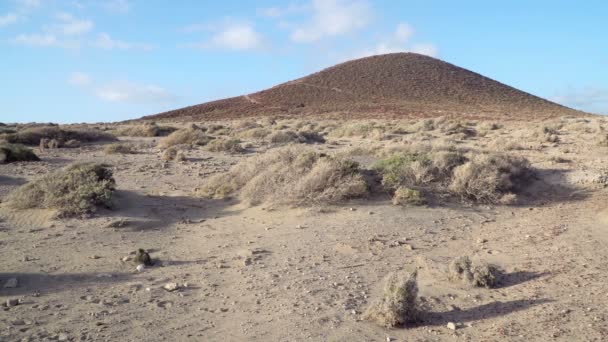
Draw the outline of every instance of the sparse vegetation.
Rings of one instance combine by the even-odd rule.
[[[75,164],[56,172],[47,175],[37,180],[32,181],[18,188],[9,194],[7,202],[11,208],[19,209],[40,208],[57,210],[59,216],[64,217],[75,216],[94,212],[97,206],[112,207],[112,195],[115,188],[115,182],[110,169],[106,165],[91,163]]]
[[[412,273],[405,272],[391,273],[386,278],[382,298],[372,303],[363,314],[363,318],[385,327],[390,328],[403,325],[414,322],[418,319],[421,311],[418,302],[417,271],[410,272]]]
[[[102,131],[92,129],[74,130],[61,128],[57,126],[43,126],[41,127],[33,127],[22,129],[15,133],[5,135],[4,138],[7,142],[35,146],[40,145],[42,139],[55,140],[57,143],[58,147],[62,147],[65,142],[72,140],[76,140],[84,143],[89,142],[112,141],[118,140],[114,136]]]
[[[462,165],[455,168],[452,182],[449,189],[454,193],[466,198],[481,202],[494,203],[499,203],[503,196],[512,194],[530,179],[534,173],[527,159],[520,157],[498,154],[483,154],[479,155],[474,155],[469,161]]]
[[[175,147],[170,147],[163,151],[161,158],[162,159],[166,161],[184,161],[187,159],[185,154],[183,151],[179,150]]]
[[[421,191],[401,186],[396,189],[391,202],[395,205],[422,205],[426,204],[426,200],[421,192]]]
[[[457,258],[456,258],[450,263],[448,271],[448,276],[450,280],[463,283],[468,285],[481,287],[492,288],[497,287],[501,273],[501,270],[495,265],[489,264],[483,261],[477,259],[472,261],[468,256],[462,256]]]
[[[218,152],[224,152],[236,154],[237,153],[242,153],[246,151],[241,145],[241,141],[237,139],[215,139],[208,143],[206,147],[209,151]]]
[[[104,152],[107,154],[132,154],[136,153],[136,152],[131,145],[127,144],[122,144],[118,143],[120,144],[112,144],[108,145],[104,148]]]
[[[190,145],[196,145],[203,146],[210,142],[213,138],[209,137],[201,128],[194,126],[192,127],[180,129],[176,131],[165,137],[159,142],[158,147],[163,148],[167,148],[173,146],[185,144]]]
[[[351,198],[365,196],[368,192],[368,188],[356,162],[343,158],[326,155],[296,146],[289,146],[270,151],[262,155],[251,157],[234,166],[229,172],[212,177],[199,191],[202,196],[214,198],[227,198],[237,195],[243,200],[254,205],[266,202],[309,205],[316,203],[329,203]]]
[[[38,161],[40,160],[36,154],[30,149],[22,145],[18,144],[14,144],[2,143],[0,146],[0,164],[22,161]]]
[[[141,137],[153,137],[166,136],[178,129],[168,126],[159,126],[155,123],[145,123],[138,125],[125,127],[118,130],[116,134],[120,136]]]

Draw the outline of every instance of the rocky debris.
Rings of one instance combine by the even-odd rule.
[[[8,298],[6,301],[6,307],[12,307],[16,306],[20,304],[20,300],[16,298]]]
[[[140,264],[136,266],[136,271],[139,272],[143,272],[145,270],[145,266],[144,264]]]
[[[9,278],[5,283],[3,287],[6,288],[15,288],[18,286],[18,282],[17,278],[13,277],[14,278]]]
[[[135,254],[134,260],[137,265],[142,264],[146,266],[152,266],[153,264],[152,260],[148,252],[147,252],[143,249],[139,248]]]
[[[447,328],[451,330],[456,330],[457,328],[456,324],[453,322],[448,322],[447,324]]]
[[[168,283],[163,286],[163,289],[169,292],[172,292],[178,290],[180,288],[178,284],[174,282],[170,282],[172,283]]]
[[[110,222],[105,226],[108,228],[120,228],[128,226],[130,223],[130,221],[125,219],[121,219]]]

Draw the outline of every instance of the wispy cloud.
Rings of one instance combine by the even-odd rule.
[[[92,46],[100,49],[111,50],[115,49],[124,50],[136,49],[139,50],[149,51],[154,49],[154,46],[150,44],[140,43],[132,43],[117,39],[112,38],[109,34],[103,32],[98,34],[96,39],[91,43]]]
[[[127,81],[95,82],[89,74],[82,72],[72,72],[67,79],[67,83],[80,89],[106,102],[125,103],[154,103],[169,104],[178,98],[166,89],[154,84],[144,84]]]
[[[79,19],[70,14],[71,13],[61,12],[56,15],[57,20],[58,18],[58,23],[54,24],[50,29],[51,31],[58,32],[64,35],[81,35],[89,32],[93,29],[94,25],[93,21],[89,20]]]
[[[374,55],[401,52],[413,52],[434,57],[438,55],[438,49],[433,43],[420,43],[410,44],[410,39],[414,36],[415,30],[408,24],[403,22],[398,24],[394,32],[385,39],[372,48],[355,53],[353,57],[358,58]]]
[[[306,11],[310,9],[310,5],[301,4],[297,3],[292,3],[285,7],[276,7],[260,8],[256,11],[258,16],[266,17],[271,18],[277,18],[301,13]]]
[[[18,34],[14,39],[15,43],[28,46],[35,47],[48,47],[59,46],[61,45],[59,41],[55,35],[51,34]]]
[[[12,13],[8,13],[4,15],[0,15],[0,27],[7,26],[11,24],[15,23],[18,21],[18,17],[16,14]]]
[[[154,102],[157,103],[169,103],[175,100],[176,96],[163,88],[153,84],[139,84],[123,81],[121,82],[116,82],[104,85],[96,89],[94,93],[99,98],[106,101],[113,102],[144,103]]]
[[[210,31],[211,35],[207,40],[197,43],[182,44],[183,47],[211,49],[217,49],[241,51],[246,50],[257,50],[262,48],[264,44],[264,38],[255,28],[251,23],[234,23],[228,22],[220,25],[208,24],[197,24],[188,26],[182,29],[183,32]]]
[[[298,26],[291,34],[291,39],[296,42],[305,43],[315,42],[327,37],[335,37],[355,32],[368,26],[371,19],[371,8],[367,1],[361,0],[349,1],[351,0],[312,0],[312,11],[310,20],[303,24]]]
[[[68,78],[68,83],[75,86],[83,87],[87,87],[92,84],[92,80],[90,76],[88,74],[81,72],[73,72]]]
[[[126,0],[107,0],[102,2],[102,7],[107,10],[111,12],[118,13],[125,13],[129,12],[131,8],[131,4],[130,1]]]
[[[555,96],[551,98],[552,101],[581,110],[597,113],[608,114],[608,89],[597,87],[587,87],[585,88],[571,88],[561,91]]]
[[[26,8],[36,8],[40,7],[42,3],[41,0],[15,0],[19,6]]]

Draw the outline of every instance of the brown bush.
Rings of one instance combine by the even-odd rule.
[[[36,127],[26,128],[15,133],[6,135],[5,138],[8,142],[35,146],[40,144],[42,139],[56,140],[58,145],[57,147],[61,147],[66,142],[70,140],[76,140],[85,143],[89,142],[112,141],[118,140],[112,135],[98,130],[88,129],[77,130],[65,129],[55,126],[43,126],[41,127]]]
[[[16,144],[0,143],[0,164],[10,163],[14,162],[23,161],[38,161],[40,160],[36,154],[30,149],[22,145]]]
[[[241,145],[241,141],[237,139],[215,139],[208,143],[206,147],[209,151],[216,152],[226,152],[235,154],[238,153],[242,153],[246,151]]]
[[[133,146],[126,144],[109,144],[111,145],[107,145],[104,149],[105,154],[133,154],[137,152],[133,149]]]
[[[414,322],[418,319],[421,311],[418,301],[417,271],[409,273],[407,272],[391,273],[386,278],[382,298],[372,303],[363,314],[363,318],[385,327],[390,328],[403,325]]]
[[[185,144],[192,145],[198,145],[203,146],[210,142],[213,138],[209,137],[203,130],[195,126],[196,127],[192,127],[180,129],[161,139],[158,145],[159,148],[167,148],[172,146]]]
[[[342,158],[329,156],[296,146],[288,146],[246,159],[233,167],[229,172],[212,177],[199,191],[201,195],[213,198],[226,198],[238,195],[240,199],[254,205],[266,202],[285,204],[301,204],[308,205],[316,203],[329,203],[351,198],[364,196],[368,193],[367,184],[360,172],[358,164],[352,161]]]
[[[10,193],[7,199],[9,207],[16,209],[40,208],[57,210],[58,216],[74,216],[94,212],[97,206],[112,207],[112,195],[115,188],[115,182],[110,169],[104,165],[91,163],[84,164],[75,164],[56,172],[49,174],[22,186]]]
[[[450,263],[448,271],[448,278],[453,281],[461,282],[468,285],[481,287],[492,288],[497,287],[502,271],[495,265],[489,264],[483,261],[477,260],[472,260],[467,256],[463,256],[456,258]]]
[[[120,136],[141,137],[153,137],[166,136],[178,129],[168,126],[159,126],[155,123],[145,123],[138,125],[125,127],[118,130],[116,134]]]

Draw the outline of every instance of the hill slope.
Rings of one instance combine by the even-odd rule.
[[[347,117],[419,117],[449,115],[503,119],[523,119],[552,117],[582,113],[521,91],[470,71],[428,56],[411,53],[397,53],[364,58],[339,64],[308,76],[255,93],[201,104],[146,117],[143,119],[218,119],[280,114],[297,116],[325,114]]]

